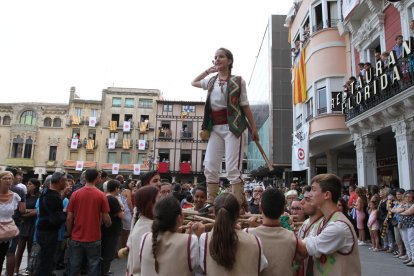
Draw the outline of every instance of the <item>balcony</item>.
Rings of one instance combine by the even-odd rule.
[[[159,130],[158,135],[158,139],[161,140],[171,140],[172,138],[172,131],[169,129],[161,129],[163,130]]]
[[[114,144],[111,144],[109,140],[111,139],[107,138],[106,141],[106,147],[109,149],[121,148],[126,149],[131,149],[133,145],[133,140],[131,139],[125,139],[121,140],[119,139],[114,141]]]
[[[180,131],[180,140],[193,140],[192,132],[188,131]]]
[[[85,117],[81,116],[71,115],[67,122],[67,126],[76,126],[83,125],[85,122]],[[89,121],[88,119],[88,123],[89,125]]]
[[[119,171],[121,172],[132,173],[134,168],[134,164],[120,164],[119,167]],[[101,165],[101,169],[103,170],[112,171],[112,163],[104,163]],[[140,164],[140,170],[143,171],[148,171],[149,169],[149,167],[148,162],[144,163],[145,164]]]
[[[414,68],[412,65],[412,60],[414,57],[414,52],[409,55],[399,59],[396,63],[396,68],[392,67],[384,69],[384,73],[380,76],[374,76],[373,81],[370,83],[364,86],[362,91],[356,91],[352,94],[349,94],[345,100],[345,107],[343,111],[345,114],[345,119],[347,122],[361,116],[367,112],[367,116],[372,113],[368,111],[378,106],[382,109],[386,108],[385,105],[390,105],[407,100],[414,95],[414,89],[411,89],[407,92],[406,90],[414,86]],[[396,80],[393,84],[392,78],[396,78],[395,70],[399,72],[400,80]],[[369,91],[370,97],[365,97],[367,89]],[[377,94],[373,94],[375,90]]]
[[[67,138],[67,145],[71,150],[75,150],[81,148],[82,144],[81,140],[79,138],[76,144],[76,141],[72,138]],[[76,145],[76,149],[75,147]]]
[[[94,127],[100,124],[100,118],[96,117],[88,117],[88,118],[87,122],[86,122],[89,127]]]
[[[118,130],[118,121],[109,121],[109,131],[112,132],[117,132]]]
[[[98,144],[97,146],[97,141],[92,139],[87,139],[85,138],[82,143],[86,150],[88,151],[92,151],[97,148]]]
[[[63,162],[63,166],[67,169],[76,169],[76,166],[77,160],[64,160]],[[84,161],[83,163],[83,167],[84,169],[91,168],[96,168],[97,166],[97,162],[91,161]]]
[[[145,133],[150,130],[150,125],[148,120],[147,120],[143,122],[140,122],[140,124],[139,129],[140,133]]]
[[[191,172],[191,163],[189,162],[184,162],[180,163],[180,172],[183,174],[190,174]]]
[[[159,162],[158,165],[158,172],[161,173],[168,173],[169,171],[169,162]]]
[[[7,158],[4,163],[6,166],[19,167],[30,167],[30,168],[34,167],[35,164],[34,159],[26,158]]]

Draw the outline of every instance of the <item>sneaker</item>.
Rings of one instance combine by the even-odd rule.
[[[409,259],[404,261],[403,260],[403,264],[407,264],[411,262],[412,263],[411,259]]]
[[[397,257],[400,259],[405,259],[403,260],[407,259],[408,256],[406,255],[401,256]]]
[[[381,251],[377,248],[374,248],[373,251],[374,252],[378,252]]]
[[[365,242],[364,241],[360,241],[359,240],[358,245],[362,245],[360,246],[365,245]]]
[[[414,267],[414,262],[412,261],[408,263],[406,263],[406,266],[413,267]]]

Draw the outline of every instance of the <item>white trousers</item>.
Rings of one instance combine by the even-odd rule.
[[[223,155],[225,156],[226,169],[227,173],[227,178],[230,182],[230,184],[236,184],[242,182],[241,176],[244,144],[243,133],[238,139],[229,129],[228,123],[224,125],[214,125],[208,142],[204,164],[205,167],[204,172],[207,183],[219,183],[219,172]]]
[[[414,227],[409,227],[411,228],[402,228],[400,229],[401,235],[404,245],[406,249],[406,252],[409,258],[411,258],[412,261],[414,261]]]

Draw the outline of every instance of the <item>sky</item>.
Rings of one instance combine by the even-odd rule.
[[[109,87],[120,87],[154,89],[159,89],[165,99],[194,101],[205,100],[205,94],[203,90],[192,87],[190,83],[196,76],[211,66],[215,51],[222,46],[232,51],[234,58],[233,74],[241,75],[245,80],[249,79],[269,18],[270,14],[286,14],[292,5],[292,0],[209,0],[205,1],[193,0],[81,0],[64,1],[60,0],[6,0],[0,2],[0,103],[31,102],[68,103],[70,87],[76,87],[76,93],[83,99],[101,100],[102,89]]]

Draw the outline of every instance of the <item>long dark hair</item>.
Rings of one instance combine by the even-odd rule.
[[[152,252],[155,262],[155,271],[159,274],[159,264],[157,260],[158,238],[159,233],[162,233],[166,231],[174,231],[177,225],[177,217],[182,213],[180,205],[176,199],[171,196],[169,196],[162,199],[155,204],[154,213],[154,218],[152,226]]]
[[[226,270],[231,271],[236,260],[236,256],[238,240],[237,234],[235,230],[235,225],[239,215],[240,207],[238,202],[235,196],[229,193],[224,193],[217,197],[215,201],[215,221],[212,238],[209,247],[209,251],[212,258],[214,260],[221,266],[225,267]]]
[[[159,171],[150,171],[148,172],[141,177],[141,182],[142,186],[145,186],[149,184],[151,179],[156,175],[160,174],[157,172]]]
[[[153,219],[153,208],[155,204],[158,193],[159,192],[157,188],[153,186],[146,186],[141,188],[135,193],[134,198],[135,206],[137,209],[135,220],[136,221],[137,221],[140,215],[144,215],[146,217],[150,219]]]
[[[233,67],[234,60],[233,55],[231,51],[225,48],[221,47],[222,48],[217,49],[223,51],[225,55],[228,59],[232,61],[228,66],[229,73],[229,77],[231,76],[231,72]],[[218,76],[218,74],[214,75],[209,81],[207,85],[207,89],[210,93],[211,92],[214,86],[214,82],[217,80]]]

